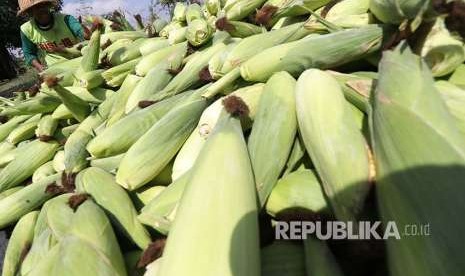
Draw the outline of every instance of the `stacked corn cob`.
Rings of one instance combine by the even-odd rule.
[[[204,5],[176,3],[171,21],[156,20],[144,28],[139,16],[137,28],[133,28],[122,14],[116,11],[111,20],[89,17],[93,33],[90,40],[73,50],[82,56],[54,65],[45,71],[39,93],[18,92],[13,99],[0,98],[0,229],[14,225],[1,275],[103,275],[192,276],[327,275],[398,275],[457,276],[465,274],[460,234],[465,230],[460,218],[462,185],[465,178],[465,49],[461,22],[457,15],[465,6],[462,0],[449,1],[323,0],[290,1],[286,0],[206,0]],[[394,238],[381,245],[361,242],[345,243],[318,240],[313,234],[302,242],[276,240],[268,234],[277,222],[330,220],[395,222],[401,231],[410,224],[430,224],[432,236]]]

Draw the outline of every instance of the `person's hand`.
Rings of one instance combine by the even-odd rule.
[[[40,73],[44,71],[45,69],[46,71],[46,66],[42,64],[37,60],[33,60],[32,62],[32,66]]]
[[[54,45],[53,47],[47,48],[47,52],[52,53],[60,53],[65,51],[65,47],[61,45],[56,45],[56,46]]]

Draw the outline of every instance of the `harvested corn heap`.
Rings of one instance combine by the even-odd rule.
[[[72,49],[76,58],[53,65],[43,73],[43,83],[28,92],[18,92],[13,99],[0,98],[0,229],[13,228],[3,264],[2,276],[82,275],[211,276],[357,275],[464,276],[465,268],[461,234],[465,232],[462,221],[465,168],[465,94],[464,1],[322,0],[291,1],[287,0],[205,0],[203,5],[176,2],[171,21],[144,22],[137,14],[134,28],[120,11],[108,18],[84,17],[84,22],[93,33],[89,40]],[[336,235],[335,224],[346,235],[341,241]]]

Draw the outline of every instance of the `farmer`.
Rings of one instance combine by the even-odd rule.
[[[21,26],[21,33],[22,47],[26,63],[33,66],[37,71],[42,72],[48,66],[65,59],[67,55],[66,50],[84,39],[84,33],[80,23],[73,17],[69,15],[65,15],[54,11],[56,4],[56,0],[18,0],[20,9],[17,16],[27,14],[30,20]]]

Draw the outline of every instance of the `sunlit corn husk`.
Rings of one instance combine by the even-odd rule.
[[[173,11],[173,15],[172,20],[181,22],[186,21],[186,16],[187,8],[186,4],[178,2],[177,2],[175,6]]]
[[[230,20],[240,20],[246,18],[262,5],[266,0],[226,0],[226,1],[220,13],[227,17],[229,21]]]
[[[34,137],[35,135],[35,131],[40,120],[41,115],[39,114],[38,114],[27,120],[11,132],[6,139],[6,141],[14,145]]]
[[[119,121],[112,126],[105,129],[102,133],[98,135],[91,141],[87,147],[87,151],[93,156],[99,158],[112,156],[124,153],[158,121],[176,105],[185,95],[181,94],[181,95],[170,98],[141,110],[138,110],[130,114]]]
[[[147,56],[153,52],[157,51],[169,46],[169,42],[167,39],[159,37],[155,37],[157,38],[152,38],[147,40],[140,46],[139,50],[143,56]]]
[[[222,102],[223,98],[216,101],[207,108],[203,113],[195,130],[191,134],[180,150],[175,159],[173,167],[172,179],[176,180],[190,170],[195,163],[197,157],[217,123],[223,108]],[[230,94],[239,97],[246,103],[250,111],[248,118],[242,118],[241,122],[244,130],[248,130],[251,126],[251,122],[255,117],[257,112],[259,101],[264,89],[264,84],[257,84],[239,89]]]
[[[18,222],[14,228],[8,243],[3,262],[2,276],[15,276],[20,271],[20,267],[24,257],[25,252],[29,250],[31,246],[33,241],[34,232],[34,228],[39,212],[35,211],[27,214],[22,217]]]
[[[48,137],[52,137],[56,130],[58,126],[58,120],[54,119],[51,115],[46,115],[41,118],[35,131],[36,136],[40,139],[47,139]]]
[[[140,62],[141,58],[138,58],[133,60],[117,66],[111,68],[102,73],[102,75],[108,85],[112,87],[117,87],[121,86],[126,77],[130,74],[134,73],[135,71],[136,65]]]
[[[434,76],[439,77],[447,75],[453,72],[460,65],[465,61],[465,46],[463,42],[453,37],[447,29],[443,19],[438,18],[424,42],[421,46],[421,55],[424,59],[431,69]]]
[[[61,102],[59,99],[45,95],[39,95],[35,97],[22,102],[17,104],[13,107],[8,107],[3,110],[0,115],[12,116],[23,115],[33,115],[41,113],[46,113],[53,112],[57,106],[59,106]]]
[[[12,131],[15,129],[22,123],[32,117],[28,115],[23,115],[21,116],[16,116],[11,119],[7,122],[3,124],[0,124],[0,141],[2,141],[6,139],[11,132]]]
[[[182,28],[186,26],[185,22],[183,22],[174,20],[171,22],[162,29],[159,34],[160,36],[167,39],[170,32],[174,30]]]
[[[56,174],[58,172],[54,169],[53,162],[54,161],[49,161],[41,166],[37,169],[35,171],[32,176],[32,182],[34,183],[38,182],[43,179],[52,175]]]
[[[211,76],[214,80],[219,80],[224,75],[222,72],[222,68],[224,63],[226,59],[229,54],[239,42],[234,42],[229,44],[228,44],[226,48],[214,55],[210,60],[208,65],[208,69]]]
[[[162,19],[158,18],[159,19],[155,19],[152,24],[152,27],[155,34],[159,34],[162,29],[168,24],[168,22]]]
[[[308,236],[304,243],[305,259],[307,275],[335,276],[340,276],[344,275],[344,274],[334,255],[328,246],[326,241],[320,240],[312,236]]]
[[[186,15],[186,21],[189,26],[194,20],[198,19],[202,19],[204,18],[201,6],[199,4],[195,3],[194,3],[187,6]]]
[[[186,36],[187,32],[187,27],[182,27],[182,28],[171,30],[168,35],[168,40],[170,45],[173,45],[181,43],[187,40]]]
[[[229,33],[232,37],[245,38],[253,35],[262,33],[266,32],[266,29],[250,23],[239,21],[230,21],[226,19],[228,18],[221,18],[216,21],[215,25],[216,25],[217,29],[225,31]]]
[[[213,133],[203,148],[195,165],[189,175],[189,182],[183,194],[174,223],[171,228],[163,256],[163,262],[159,272],[163,275],[260,275],[260,256],[258,236],[258,215],[253,176],[245,142],[239,120],[232,117],[228,114],[224,114],[215,128]],[[226,103],[230,112],[238,112],[234,109],[244,104],[236,99],[238,101]],[[198,216],[204,217],[204,223],[193,223]],[[208,226],[221,225],[222,232]],[[198,253],[196,259],[188,258],[194,251]],[[210,238],[206,240],[198,240],[199,235]],[[241,204],[237,204],[237,198],[241,198]],[[215,171],[211,170],[214,163]],[[210,262],[214,258],[215,262]]]
[[[146,37],[145,33],[141,31],[119,31],[117,32],[113,32],[104,34],[101,36],[100,43],[103,44],[109,40],[113,42],[123,39],[128,39],[133,41],[140,38]]]
[[[307,276],[306,271],[304,249],[303,244],[289,241],[274,241],[271,245],[261,248],[261,265],[262,275],[273,276],[291,275],[294,276]]]
[[[406,0],[402,1],[396,0],[370,0],[370,11],[380,20],[384,23],[393,24],[400,24],[408,20],[412,20],[423,15],[428,9],[432,1],[414,0]]]
[[[275,73],[283,70],[288,72],[292,75],[298,75],[307,68],[314,68],[325,69],[340,65],[362,58],[368,54],[379,49],[381,44],[383,29],[375,25],[357,29],[342,31],[330,34],[318,36],[314,36],[297,41],[276,46],[263,51],[253,57],[244,63],[241,67],[241,74],[244,79],[250,81],[265,81]]]
[[[159,50],[148,55],[143,57],[137,65],[135,70],[138,76],[144,76],[155,66],[159,63],[163,61],[169,56],[176,55],[185,56],[187,52],[187,43],[179,43],[181,44],[176,44]]]
[[[451,76],[449,79],[450,82],[456,85],[460,86],[465,89],[465,64],[463,64],[459,66]]]
[[[114,156],[98,159],[94,159],[90,161],[90,166],[103,169],[104,170],[108,172],[112,173],[116,172],[117,168],[118,168],[121,161],[124,156],[124,154],[120,154]]]
[[[460,209],[462,205],[461,197],[465,172],[465,142],[445,104],[434,85],[433,76],[425,62],[411,52],[407,45],[401,44],[393,51],[385,52],[380,64],[380,75],[373,98],[373,109],[370,120],[371,134],[377,170],[377,197],[380,215],[383,222],[391,221],[396,223],[398,229],[405,229],[405,225],[429,225],[434,234],[417,237],[396,239],[391,237],[387,242],[388,265],[392,275],[460,275],[465,269],[462,259],[463,249],[460,243],[465,226],[462,222]]]
[[[63,150],[61,150],[56,153],[53,159],[53,167],[56,172],[61,172],[65,170],[65,165],[64,163],[65,155]]]
[[[14,223],[24,215],[32,211],[44,203],[45,201],[54,196],[54,194],[46,191],[47,186],[54,183],[61,177],[57,174],[56,174],[31,185],[29,185],[18,191],[8,196],[0,201],[0,206],[2,211],[0,215],[0,228],[4,228],[4,227]]]
[[[271,216],[279,218],[281,216],[285,216],[290,213],[292,214],[297,212],[306,215],[324,216],[330,214],[330,207],[329,207],[317,176],[312,170],[300,169],[299,170],[292,172],[280,179],[272,190],[266,205],[266,210]]]
[[[300,132],[307,150],[322,181],[323,190],[328,197],[331,206],[334,210],[336,217],[341,220],[348,221],[355,220],[362,209],[367,195],[370,189],[369,162],[368,146],[361,132],[358,128],[352,113],[345,99],[341,88],[336,80],[328,73],[315,69],[310,69],[302,74],[297,83],[296,91],[297,113]]]
[[[106,125],[109,126],[113,125],[125,116],[125,110],[128,100],[135,89],[142,79],[143,78],[131,74],[127,76],[115,97]]]
[[[255,55],[258,54],[271,47],[287,42],[290,37],[300,29],[303,28],[303,23],[295,24],[276,30],[251,36],[244,39],[231,51],[226,59],[222,69],[223,75],[231,71],[235,68],[238,67],[246,61]]]
[[[15,193],[24,188],[24,186],[18,186],[11,188],[0,193],[0,200],[1,200]]]
[[[93,71],[97,69],[99,61],[100,47],[101,42],[100,42],[102,34],[102,30],[101,26],[97,26],[96,30],[94,30],[90,38],[88,46],[88,50],[86,52],[83,56],[79,67],[76,72],[76,76],[79,77],[81,74]]]
[[[149,129],[128,151],[121,162],[116,178],[117,182],[128,190],[133,190],[140,187],[154,179],[177,153],[196,125],[202,112],[206,107],[206,101],[203,99],[194,99],[175,107]]]
[[[296,82],[294,78],[284,71],[273,75],[267,83],[265,87],[258,106],[257,116],[255,118],[251,133],[248,140],[248,149],[253,170],[258,193],[259,201],[262,207],[265,205],[266,201],[285,166],[292,148],[297,129],[297,125],[295,95],[295,88]]]
[[[160,195],[166,188],[166,186],[154,186],[152,187],[143,187],[143,188],[136,191],[131,195],[135,206],[138,211],[140,210],[149,204],[152,200]]]
[[[147,231],[137,219],[137,213],[128,195],[122,187],[116,183],[112,175],[99,168],[88,168],[78,174],[76,181],[77,192],[90,194],[98,205],[102,207],[109,215],[115,226],[119,229],[128,237],[140,248],[144,250],[149,244],[151,241],[150,237]]]
[[[57,142],[43,142],[36,140],[20,148],[17,153],[14,160],[7,165],[0,173],[0,192],[18,185],[28,178],[33,175],[34,171],[42,165],[52,159],[59,146]]]
[[[104,70],[96,70],[84,73],[83,73],[78,76],[74,83],[74,86],[83,88],[90,89],[96,88],[100,86],[104,83],[104,78],[103,80],[102,74]]]
[[[445,102],[451,114],[454,118],[456,120],[457,126],[460,132],[465,135],[465,88],[463,89],[449,82],[443,81],[438,81],[435,85],[440,94],[442,98]]]
[[[309,10],[315,10],[331,2],[330,0],[306,0],[302,1],[296,0],[269,0],[265,2],[260,10],[258,10],[255,19],[257,23],[267,26],[271,26],[277,23],[279,19],[286,17],[296,17],[301,15],[310,14]]]
[[[205,19],[203,19],[199,18],[194,20],[190,22],[187,28],[186,37],[190,44],[196,47],[203,45],[209,41],[213,36],[214,30],[208,23]]]

